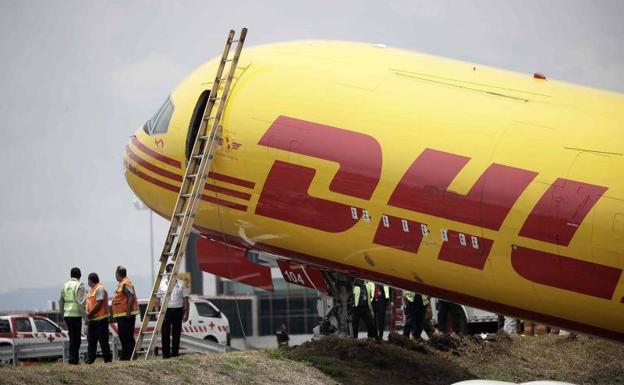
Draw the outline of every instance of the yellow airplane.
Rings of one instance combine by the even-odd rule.
[[[312,286],[323,285],[321,271],[333,271],[398,287],[497,312],[624,341],[624,283],[620,280],[624,262],[624,95],[553,81],[540,74],[528,75],[377,45],[329,41],[302,41],[258,46],[243,51],[223,119],[223,133],[195,222],[195,229],[205,236],[197,244],[201,269],[268,289],[272,286],[263,266],[250,263],[245,253],[250,249],[277,257],[287,281]],[[159,111],[132,138],[123,157],[128,185],[143,202],[167,219],[171,216],[185,167],[218,62],[217,58],[202,65],[176,88]]]

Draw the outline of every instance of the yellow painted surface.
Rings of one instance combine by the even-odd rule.
[[[511,245],[518,245],[622,269],[624,260],[624,96],[547,79],[538,81],[530,76],[401,50],[344,42],[307,41],[244,48],[238,78],[231,93],[223,122],[224,136],[228,142],[241,144],[239,149],[219,147],[212,170],[257,183],[252,191],[218,180],[217,185],[253,194],[250,201],[228,196],[228,201],[248,205],[246,212],[202,202],[196,225],[217,231],[351,266],[411,281],[418,279],[427,285],[624,334],[624,284],[621,279],[610,301],[534,283],[516,274],[510,262]],[[464,195],[490,164],[497,163],[539,173],[508,214],[499,232],[389,206],[387,200],[408,167],[426,147],[472,158],[450,185],[448,189]],[[382,177],[369,201],[330,191],[328,187],[338,168],[337,163],[258,145],[258,141],[279,115],[292,117],[370,135],[380,143],[383,155]],[[324,232],[253,214],[264,182],[275,159],[313,168],[317,171],[308,194],[368,210],[373,219],[370,223],[361,221],[344,233]],[[555,179],[560,177],[608,187],[607,191],[589,213],[567,248],[516,235],[537,201]],[[175,110],[167,134],[149,136],[140,128],[135,135],[145,146],[183,162],[190,117],[201,92],[209,87],[217,64],[216,58],[201,66],[170,94]],[[483,271],[436,259],[442,243],[440,230],[449,228],[495,240]],[[429,224],[430,235],[424,238],[417,255],[371,243],[382,213]],[[177,195],[126,171],[129,186],[147,205],[169,216]],[[131,144],[135,153],[161,168],[179,174],[183,171],[151,158]],[[127,159],[129,163],[151,177],[179,186],[174,182]],[[160,138],[165,142],[161,150],[154,143]],[[375,263],[374,268],[364,258],[365,252]]]

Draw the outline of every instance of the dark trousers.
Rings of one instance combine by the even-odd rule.
[[[385,328],[386,312],[388,300],[384,299],[378,300],[373,300],[372,304],[374,313],[374,319],[377,337],[378,339],[382,339]]]
[[[79,351],[81,343],[82,317],[65,317],[64,319],[68,329],[69,339],[69,357],[68,364],[79,365]]]
[[[361,319],[364,321],[367,328],[367,334],[368,338],[376,338],[376,330],[371,315],[371,313],[366,303],[364,304],[353,308],[352,319],[353,337],[357,339],[360,320]]]
[[[413,302],[406,301],[405,314],[406,318],[404,327],[403,331],[403,335],[409,337],[411,333],[411,335],[417,338],[421,338],[421,336],[424,326],[425,322],[426,310],[426,306],[423,306],[421,298],[418,295]]]
[[[184,309],[182,308],[168,308],[166,312],[162,328],[162,342],[163,358],[166,359],[172,357],[177,357],[179,354],[180,339]]]
[[[96,360],[97,345],[99,341],[103,357],[105,362],[112,362],[112,357],[109,344],[109,329],[108,318],[103,319],[94,321],[89,321],[87,334],[88,348],[88,354],[87,363],[92,363]]]
[[[124,316],[115,318],[117,323],[118,329],[118,333],[119,337],[122,347],[122,352],[119,360],[125,361],[130,360],[135,346],[134,332],[136,315],[132,315],[133,316],[129,317]]]

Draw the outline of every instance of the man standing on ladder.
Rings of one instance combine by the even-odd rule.
[[[112,300],[112,306],[113,316],[117,322],[118,334],[122,347],[122,353],[119,360],[126,361],[131,359],[135,344],[134,335],[136,316],[139,312],[138,305],[134,288],[132,281],[128,278],[126,269],[119,265],[116,270],[116,278],[119,283]]]
[[[175,280],[168,306],[166,310],[165,316],[161,331],[162,335],[162,341],[163,359],[179,356],[180,339],[182,327],[182,323],[188,321],[189,311],[189,300],[185,282],[172,275],[174,264],[169,262],[166,267],[166,272],[168,275],[164,276],[161,281],[158,294],[159,300],[158,307],[160,307],[165,296],[170,279]]]
[[[84,285],[80,282],[81,272],[78,267],[73,267],[70,272],[71,279],[65,283],[61,295],[59,302],[60,311],[63,316],[68,329],[69,337],[69,358],[68,363],[72,365],[79,365],[79,351],[81,343],[82,321],[84,314],[85,290]]]

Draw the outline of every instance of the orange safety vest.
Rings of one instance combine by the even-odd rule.
[[[121,317],[127,315],[128,303],[128,298],[123,291],[124,286],[128,286],[133,289],[133,283],[129,278],[125,277],[119,283],[114,296],[112,300],[112,305],[113,317]],[[138,303],[136,299],[136,291],[135,293],[135,299],[131,313],[132,314],[139,314]]]
[[[109,314],[108,295],[107,291],[104,288],[104,297],[103,302],[98,311],[94,315],[91,319],[95,321],[107,318]],[[96,297],[96,291],[103,286],[99,283],[91,289],[88,294],[86,304],[87,313],[91,312],[91,310],[95,307],[97,302]]]

